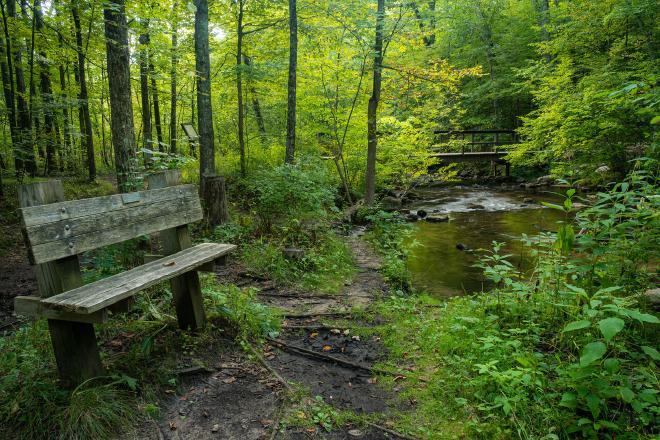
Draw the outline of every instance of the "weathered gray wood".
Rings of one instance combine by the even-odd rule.
[[[152,190],[147,190],[131,193],[118,194],[106,196],[68,201],[46,205],[34,206],[27,208],[20,208],[24,218],[24,226],[27,227],[64,220],[73,219],[115,210],[124,209],[128,206],[162,202],[174,199],[182,196],[191,197],[197,193],[195,185],[181,185],[174,187]]]
[[[108,315],[107,310],[100,310],[91,314],[81,314],[56,310],[46,307],[42,302],[42,298],[31,296],[17,296],[14,301],[14,313],[18,315],[29,316],[37,318],[42,317],[53,319],[86,323],[102,323],[107,319]]]
[[[55,357],[61,381],[64,386],[74,386],[89,378],[101,375],[103,370],[101,363],[93,325],[89,323],[71,322],[58,319],[49,319],[48,323]],[[59,260],[37,265],[35,269],[37,276],[39,293],[42,298],[50,297],[67,290],[76,288],[82,285],[82,280],[77,255]],[[60,181],[51,181],[19,186],[19,203],[22,208],[34,207],[39,208],[43,205],[52,204],[64,201],[63,188]]]
[[[214,228],[229,221],[229,216],[224,177],[218,176],[203,176],[203,189],[204,193],[203,198],[206,202],[208,206],[204,206],[205,214],[205,222],[208,227]]]
[[[138,216],[133,219],[134,223],[116,223],[116,227],[95,231],[72,237],[66,237],[62,239],[32,246],[30,251],[34,262],[44,262],[63,257],[78,254],[83,252],[156,232],[177,225],[191,223],[200,219],[202,214],[201,207],[198,201],[190,203],[181,203],[174,201],[164,211],[170,211],[170,214],[144,217]]]
[[[193,330],[201,328],[205,325],[205,314],[198,272],[194,271],[172,279],[170,283],[179,326],[183,329],[189,328]],[[187,225],[161,231],[160,235],[163,246],[164,254],[169,255],[174,254],[191,247],[191,240]],[[149,188],[154,189],[167,187],[179,184],[180,174],[177,170],[168,170],[148,176],[147,181]],[[225,254],[234,249],[233,245]]]
[[[119,301],[129,297],[140,291],[159,283],[189,272],[193,273],[196,268],[216,259],[233,251],[237,247],[233,245],[212,243],[204,243],[194,247],[121,273],[42,300],[43,306],[56,310],[80,313],[93,313]]]
[[[75,202],[66,202],[23,209],[24,232],[30,252],[31,261],[41,263],[77,254],[89,250],[196,221],[202,219],[202,211],[195,187],[191,185],[182,186],[127,194],[86,199]]]

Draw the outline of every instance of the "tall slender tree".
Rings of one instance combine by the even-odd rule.
[[[80,117],[82,132],[82,140],[86,150],[86,155],[89,181],[94,181],[96,178],[96,168],[91,119],[89,109],[89,100],[87,86],[85,62],[87,62],[83,45],[83,40],[78,0],[74,0],[71,7],[72,16],[74,23],[76,38],[76,49],[78,60],[77,66],[78,70],[78,80],[80,88],[79,101]]]
[[[16,152],[17,156],[17,173],[20,174],[25,171],[33,177],[36,173],[36,162],[34,151],[32,136],[32,123],[28,106],[28,92],[26,86],[25,77],[22,65],[22,54],[26,47],[15,37],[9,31],[10,46],[13,52],[13,62],[16,85],[15,92],[15,97],[17,105],[17,125],[20,138],[19,147]],[[16,19],[16,0],[7,0],[7,15],[14,20]]]
[[[208,0],[195,0],[195,30],[194,35],[195,47],[197,95],[197,113],[199,136],[200,162],[200,178],[203,186],[204,179],[215,175],[215,161],[214,134],[212,112],[209,43],[208,20]]]
[[[246,176],[245,141],[244,129],[245,127],[245,113],[243,101],[242,74],[242,65],[243,55],[242,57],[244,30],[243,25],[245,0],[237,0],[237,42],[236,65],[237,106],[238,112],[238,137],[240,160],[240,171],[242,176]]]
[[[385,0],[377,0],[376,34],[375,36],[373,77],[372,94],[369,100],[368,107],[367,127],[368,129],[368,142],[367,161],[365,179],[365,203],[370,204],[374,203],[375,193],[376,165],[377,145],[378,141],[377,134],[377,112],[381,91],[382,74],[383,52],[383,32],[385,9]]]
[[[11,41],[9,37],[9,33],[4,1],[0,0],[0,5],[2,16],[2,35],[0,39],[0,71],[2,78],[3,93],[12,143],[15,153],[20,141],[17,130],[14,81],[11,48]]]
[[[125,11],[125,0],[109,0],[104,9],[104,13],[107,59],[107,66],[111,113],[111,128],[115,157],[115,164],[118,186],[122,193],[134,188],[134,176],[135,142],[133,112],[131,100],[130,62],[127,25]]]
[[[142,125],[142,144],[144,152],[145,165],[147,165],[152,155],[147,152],[153,149],[152,140],[151,110],[149,95],[149,56],[148,54],[150,37],[149,34],[149,20],[142,20],[142,31],[139,37],[139,58],[140,86]]]
[[[49,62],[46,52],[42,49],[39,53],[40,83],[42,98],[44,117],[44,124],[43,128],[46,145],[46,154],[45,171],[48,176],[56,170],[55,157],[55,152],[59,137],[58,133],[57,120],[54,115],[53,94]],[[36,29],[39,33],[43,32],[44,25],[41,4],[39,0],[34,0],[34,16]]]
[[[177,39],[178,25],[178,17],[177,12],[178,2],[175,0],[173,8],[172,24],[171,45],[170,91],[170,118],[169,135],[170,153],[177,153],[177,70],[178,58],[177,47],[178,43]]]
[[[285,160],[286,163],[293,163],[294,159],[295,151],[296,123],[296,96],[297,86],[296,82],[297,64],[297,47],[298,43],[297,30],[297,15],[296,0],[289,0],[289,61],[288,76],[287,99],[287,130]]]

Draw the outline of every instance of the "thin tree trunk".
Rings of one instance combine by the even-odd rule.
[[[244,125],[244,118],[245,120],[243,103],[242,80],[242,55],[243,27],[244,0],[238,0],[237,36],[236,73],[237,98],[238,120],[238,138],[240,158],[240,171],[243,178],[246,174],[245,146]]]
[[[158,152],[164,152],[164,142],[163,138],[161,121],[160,110],[159,98],[157,85],[155,77],[155,69],[153,63],[150,62],[150,78],[152,93],[153,107],[154,119],[157,137],[158,145]]]
[[[32,138],[32,128],[28,106],[26,98],[27,94],[24,73],[22,67],[22,53],[23,49],[19,43],[14,39],[9,37],[11,41],[10,45],[13,50],[14,73],[16,80],[16,85],[15,94],[17,105],[17,124],[20,135],[20,143],[19,154],[20,170],[16,169],[18,174],[22,173],[24,169],[33,177],[36,173],[36,161],[34,153]],[[9,17],[16,18],[16,5],[14,0],[8,0],[7,7]]]
[[[13,70],[11,55],[10,41],[8,36],[7,21],[4,6],[4,2],[0,6],[2,9],[2,19],[3,33],[0,39],[0,71],[2,78],[3,92],[10,131],[10,135],[12,142],[12,147],[15,151],[20,142],[17,132],[16,119],[16,110],[14,97]]]
[[[51,175],[56,168],[55,159],[55,148],[58,139],[56,123],[53,112],[53,98],[52,86],[47,58],[45,52],[41,50],[39,63],[40,71],[40,85],[42,97],[44,116],[44,127],[46,147],[46,154],[45,175]],[[36,30],[41,33],[44,27],[42,10],[39,0],[35,0],[34,5],[34,14],[36,25]]]
[[[365,202],[368,204],[373,204],[375,196],[376,158],[378,138],[377,137],[377,111],[380,98],[382,74],[383,50],[383,27],[385,8],[385,0],[378,0],[378,5],[376,23],[376,32],[374,50],[374,65],[372,95],[369,100],[368,107],[368,145],[365,190]]]
[[[74,3],[71,9],[75,28],[76,38],[76,48],[78,59],[78,79],[80,87],[80,93],[79,97],[80,103],[79,111],[81,112],[81,119],[82,136],[81,143],[84,142],[88,172],[88,179],[93,182],[96,178],[96,167],[93,140],[93,136],[91,120],[89,109],[89,103],[86,78],[85,58],[80,18],[78,5]]]
[[[171,91],[170,102],[170,122],[169,133],[170,153],[177,154],[177,66],[178,62],[177,47],[177,30],[178,32],[177,9],[178,4],[175,0],[173,8],[172,33],[171,39],[172,43],[171,54],[171,82],[170,87]]]
[[[148,20],[143,20],[142,25],[143,29],[142,33],[139,37],[139,59],[140,81],[140,91],[142,111],[142,141],[145,166],[148,166],[151,160],[151,155],[148,151],[153,150],[152,139],[151,114],[150,108],[148,75],[149,71],[148,56],[148,47],[150,39],[148,28],[149,24]]]
[[[111,113],[111,124],[112,140],[114,148],[118,187],[121,192],[126,192],[136,187],[133,162],[136,155],[135,150],[135,141],[133,127],[133,112],[131,100],[130,59],[124,0],[109,0],[109,5],[104,9],[104,13],[107,59]]]
[[[254,86],[248,84],[251,98],[252,106],[259,133],[262,139],[262,145],[265,139],[266,133],[265,124],[259,100]],[[247,55],[243,55],[243,62],[245,66],[251,66],[251,59]]]
[[[214,131],[213,126],[210,75],[209,42],[208,27],[208,0],[194,0],[196,8],[195,17],[195,31],[194,35],[196,60],[197,96],[200,161],[200,179],[203,187],[204,177],[215,176]],[[202,194],[206,195],[203,189]]]
[[[293,163],[295,154],[296,120],[296,82],[297,60],[297,21],[296,0],[289,0],[289,37],[290,41],[289,48],[289,62],[288,77],[287,100],[287,131],[285,161],[287,163]]]

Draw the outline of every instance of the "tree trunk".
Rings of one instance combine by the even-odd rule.
[[[151,159],[151,155],[148,151],[153,150],[152,139],[151,114],[149,95],[149,81],[148,76],[149,72],[148,55],[148,47],[150,39],[148,27],[149,23],[147,19],[142,22],[143,31],[139,38],[139,59],[140,81],[140,90],[142,113],[142,129],[143,137],[142,141],[145,166],[149,166]]]
[[[44,128],[46,147],[46,152],[45,175],[51,175],[56,168],[55,159],[55,148],[57,144],[58,136],[58,131],[56,125],[56,120],[53,113],[53,98],[52,86],[46,53],[42,50],[39,55],[40,79],[40,85],[44,114]],[[39,0],[34,0],[34,9],[35,27],[38,32],[43,32],[44,23],[41,7]]]
[[[289,37],[290,41],[287,97],[287,131],[285,161],[287,163],[293,163],[294,159],[295,151],[296,121],[296,82],[297,60],[297,19],[296,0],[289,0]]]
[[[164,144],[162,130],[160,111],[159,98],[157,84],[155,77],[155,69],[154,65],[150,61],[150,80],[151,84],[153,105],[154,119],[157,137],[158,147],[158,152],[164,152]]]
[[[225,186],[225,178],[216,176],[214,177],[207,177],[204,181],[204,199],[208,201],[205,206],[207,226],[210,228],[214,228],[229,221],[229,216],[226,193]]]
[[[243,103],[242,80],[242,55],[243,27],[244,0],[238,0],[237,36],[236,73],[237,98],[238,114],[238,138],[240,158],[240,171],[243,178],[246,174],[245,146],[244,131],[244,118],[245,120]]]
[[[377,110],[380,98],[382,73],[383,51],[383,27],[385,8],[385,0],[378,0],[378,5],[376,23],[376,32],[374,50],[374,65],[372,95],[369,100],[368,107],[368,147],[365,189],[365,202],[368,204],[373,204],[375,196],[376,161],[377,145],[378,140],[377,135]]]
[[[10,36],[10,45],[13,50],[13,55],[14,71],[16,83],[15,96],[17,104],[17,124],[20,141],[19,145],[17,161],[19,165],[16,172],[20,175],[24,171],[28,172],[33,177],[36,173],[36,161],[34,153],[32,138],[32,126],[26,97],[27,93],[24,74],[22,67],[22,52],[24,49],[18,41]],[[16,5],[14,0],[7,1],[7,11],[9,17],[16,18]]]
[[[175,0],[173,8],[172,33],[171,40],[172,44],[171,53],[171,82],[170,87],[171,91],[170,102],[170,122],[169,133],[170,153],[177,154],[177,66],[178,62],[177,47],[177,29],[178,25],[176,11],[178,4]]]
[[[205,176],[215,176],[214,134],[212,114],[211,86],[210,81],[209,41],[208,28],[208,0],[194,0],[196,8],[195,17],[195,34],[194,32],[197,85],[197,106],[199,137],[200,161],[200,177],[202,184]]]
[[[260,104],[255,88],[248,83],[250,93],[253,111],[255,115],[255,119],[257,123],[259,133],[262,139],[262,145],[265,141],[266,133],[265,124]],[[243,55],[243,62],[245,66],[251,66],[251,59],[247,55]]]
[[[111,115],[111,130],[115,156],[115,163],[118,185],[120,192],[126,192],[136,187],[133,162],[136,156],[135,147],[133,112],[131,100],[130,59],[124,0],[109,0],[109,5],[104,10],[105,29]]]
[[[76,38],[76,48],[78,59],[78,79],[80,87],[80,104],[82,137],[81,142],[83,142],[86,150],[86,155],[89,181],[94,181],[96,178],[96,169],[91,119],[89,109],[89,104],[86,77],[85,58],[81,26],[78,5],[73,3],[71,10],[75,28]]]
[[[2,19],[3,33],[0,39],[0,71],[2,78],[3,92],[10,131],[10,135],[12,142],[12,147],[15,151],[20,142],[17,132],[15,99],[14,98],[15,94],[13,78],[13,67],[12,63],[10,42],[5,11],[4,6],[4,2],[0,6],[2,9]]]

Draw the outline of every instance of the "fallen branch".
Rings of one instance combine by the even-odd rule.
[[[250,344],[246,344],[250,352],[256,357],[260,364],[266,368],[277,380],[283,384],[289,393],[293,393],[294,391],[291,385],[271,366],[266,361],[256,349]]]
[[[284,318],[290,319],[303,318],[309,318],[321,316],[346,316],[351,315],[351,311],[339,311],[337,312],[324,312],[314,313],[292,314],[284,314]]]
[[[279,340],[267,337],[267,340],[281,349],[287,351],[291,351],[297,354],[308,355],[306,356],[341,365],[350,368],[362,370],[370,373],[377,372],[381,372],[371,367],[338,358],[333,356],[327,355],[310,350],[300,347],[291,345]],[[393,374],[388,372],[383,372],[387,374]]]
[[[388,433],[396,437],[406,440],[418,440],[417,438],[406,435],[398,432],[377,424],[371,422],[367,422],[367,425],[378,429]]]
[[[406,378],[411,378],[408,375],[400,372],[393,372],[375,367],[371,367],[345,360],[332,356],[289,344],[283,341],[267,337],[266,338],[267,340],[282,350],[324,361],[341,365],[345,367],[356,369],[363,370],[372,374],[375,373],[392,376]],[[421,382],[428,382],[427,380],[419,377],[413,379],[415,379]]]

